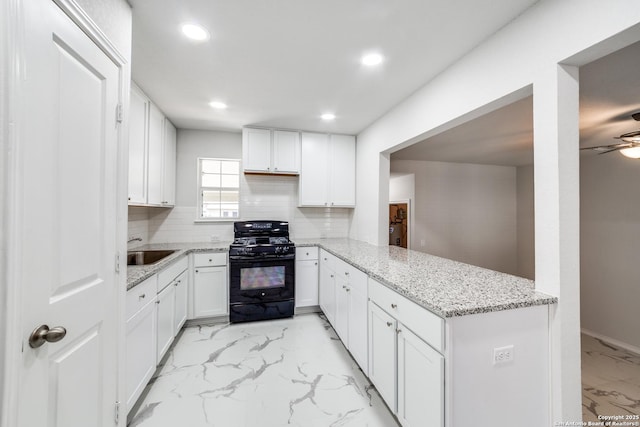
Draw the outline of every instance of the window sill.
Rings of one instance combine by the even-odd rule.
[[[237,218],[226,218],[222,219],[198,219],[194,220],[194,224],[202,224],[221,223],[225,223],[238,221],[241,219]]]

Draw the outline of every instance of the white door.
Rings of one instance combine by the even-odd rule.
[[[163,185],[163,156],[164,152],[163,148],[164,126],[165,117],[155,104],[150,103],[149,111],[148,164],[148,184],[147,195],[149,204],[162,205],[163,199],[162,189]]]
[[[274,172],[281,173],[299,173],[300,153],[300,135],[298,132],[290,131],[283,131],[275,130],[273,133],[273,162]]]
[[[318,260],[296,260],[295,269],[295,308],[303,307],[316,306],[318,305]]]
[[[23,346],[18,403],[17,427],[95,427],[115,425],[114,407],[117,396],[117,332],[118,308],[116,297],[121,291],[115,270],[117,226],[116,175],[119,126],[116,121],[120,76],[118,67],[50,0],[33,0],[23,3],[25,14],[25,37],[24,79],[21,83],[18,184],[21,194],[17,207],[20,214],[18,231],[19,250],[15,257],[19,264],[22,303],[21,324]],[[30,332],[42,325],[66,327],[66,335],[60,342],[46,342],[38,348],[31,348],[29,342]]]
[[[299,206],[327,206],[328,198],[328,170],[329,166],[328,153],[328,136],[325,134],[303,132],[301,135],[301,156],[299,186]]]
[[[163,192],[162,204],[165,206],[171,206],[175,205],[176,171],[176,156],[177,134],[175,126],[167,119],[165,119],[165,130],[163,144],[164,149],[163,164]]]
[[[195,269],[193,286],[194,292],[193,298],[194,314],[194,318],[205,317],[227,315],[229,314],[229,310],[227,286],[227,267],[222,266],[218,267],[199,267]]]
[[[344,135],[330,135],[331,145],[330,163],[331,171],[329,175],[330,183],[329,198],[330,206],[334,206],[351,207],[355,206],[355,181],[356,173],[355,169],[356,161],[356,142],[354,136]]]
[[[132,84],[130,94],[129,133],[129,185],[128,183],[129,194],[128,199],[130,203],[134,203],[143,204],[147,203],[147,178],[146,174],[147,166],[147,139],[148,125],[149,101],[138,88]]]
[[[401,324],[398,324],[398,400],[397,416],[404,427],[426,425],[440,427],[444,425],[444,357]]]
[[[369,377],[391,410],[396,413],[396,383],[397,379],[396,360],[397,347],[396,336],[396,320],[385,312],[375,304],[371,302],[369,304]]]
[[[157,363],[159,363],[173,341],[175,335],[174,331],[175,325],[174,314],[175,316],[175,300],[176,288],[172,282],[163,289],[157,296],[156,306],[157,330]]]
[[[367,285],[367,275],[351,267],[350,275],[349,308],[349,330],[348,334],[349,338],[349,349],[355,360],[357,361],[364,373],[368,375],[368,308]]]
[[[269,172],[271,169],[271,131],[267,129],[259,129],[243,128],[243,169],[246,171],[254,171]]]
[[[320,266],[319,283],[319,304],[321,309],[330,323],[334,325],[335,319],[335,307],[336,301],[334,272],[327,267],[323,262]]]
[[[178,334],[182,327],[185,323],[187,318],[188,304],[188,270],[186,270],[178,276],[174,281],[175,293],[174,336]]]

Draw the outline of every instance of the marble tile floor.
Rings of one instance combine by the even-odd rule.
[[[582,406],[583,422],[598,421],[598,415],[621,416],[640,415],[640,355],[617,347],[606,342],[583,333],[581,337],[582,355]]]
[[[304,314],[290,319],[186,328],[173,348],[159,374],[151,380],[142,402],[129,423],[129,427],[189,427],[222,426],[226,427],[283,426],[325,427],[332,426],[359,426],[384,427],[399,425],[371,384],[348,353],[325,318],[318,314]]]

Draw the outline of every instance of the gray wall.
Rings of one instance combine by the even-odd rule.
[[[616,152],[603,155],[582,155],[580,170],[581,183],[580,194],[581,203],[580,234],[581,264],[581,325],[584,329],[617,340],[640,349],[640,329],[638,319],[640,296],[640,280],[637,268],[640,262],[640,160],[627,159]]]
[[[511,167],[421,161],[391,160],[391,173],[415,173],[414,227],[412,249],[511,274],[518,274],[517,249],[517,199],[516,168]]]
[[[524,277],[535,280],[535,230],[534,207],[534,176],[533,165],[516,167],[517,181],[517,267],[518,275]]]

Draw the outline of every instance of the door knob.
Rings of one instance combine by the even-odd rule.
[[[65,337],[67,332],[65,328],[61,326],[57,326],[50,329],[47,325],[41,325],[32,332],[29,338],[29,345],[33,348],[37,348],[41,346],[46,342],[57,342],[61,340]]]

